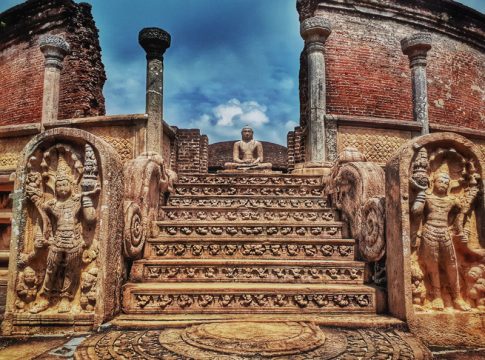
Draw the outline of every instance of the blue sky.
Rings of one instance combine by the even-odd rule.
[[[164,117],[167,122],[180,128],[201,128],[202,132],[208,135],[211,143],[239,138],[241,127],[248,124],[254,127],[256,138],[286,145],[286,134],[298,123],[299,115],[298,83],[299,55],[304,43],[299,34],[299,23],[294,0],[145,0],[141,1],[125,0],[84,0],[93,5],[92,12],[100,33],[102,56],[108,79],[104,88],[107,114],[143,113],[145,106],[145,54],[138,44],[137,38],[140,28],[154,26],[160,27],[172,34],[172,45],[165,54],[165,72]],[[462,0],[465,4],[485,13],[485,0]],[[0,12],[22,2],[18,0],[0,0]]]

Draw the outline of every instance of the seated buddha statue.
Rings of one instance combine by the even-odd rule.
[[[271,170],[272,164],[263,162],[263,148],[261,143],[253,139],[253,130],[246,126],[241,130],[242,140],[235,142],[233,148],[233,162],[226,162],[224,165],[225,170],[236,170],[240,171],[255,170]]]

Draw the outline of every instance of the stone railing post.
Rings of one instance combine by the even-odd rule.
[[[422,124],[422,135],[429,134],[428,104],[427,91],[427,78],[426,73],[427,53],[431,48],[431,35],[427,33],[418,33],[405,38],[401,42],[402,52],[409,57],[412,80],[413,106],[413,114],[414,120]]]
[[[56,121],[58,116],[60,79],[60,74],[63,67],[63,61],[65,57],[70,51],[70,46],[62,37],[54,35],[48,35],[41,37],[39,45],[45,59],[42,113],[41,123],[44,123]]]
[[[148,116],[146,131],[146,151],[153,151],[162,154],[163,142],[163,56],[167,48],[170,48],[171,38],[169,33],[159,28],[143,28],[139,34],[139,43],[146,52],[147,66],[146,89],[146,112]]]
[[[324,53],[326,40],[332,31],[330,25],[325,19],[318,17],[313,17],[304,20],[301,24],[300,31],[302,37],[305,41],[305,45],[308,68],[308,82],[309,106],[307,110],[309,112],[306,136],[306,157],[305,161],[311,163],[322,163],[327,160],[326,135],[324,120],[326,109],[325,59]]]

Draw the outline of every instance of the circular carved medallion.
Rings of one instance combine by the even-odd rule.
[[[325,341],[325,334],[317,327],[310,324],[291,322],[286,323],[238,322],[230,322],[226,323],[212,323],[193,326],[185,330],[181,335],[182,339],[187,343],[195,347],[217,352],[247,356],[252,356],[256,355],[268,357],[273,356],[289,355],[309,351],[321,346]]]

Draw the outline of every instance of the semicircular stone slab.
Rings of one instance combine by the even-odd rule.
[[[318,327],[314,324],[298,322],[262,322],[248,321],[231,321],[207,323],[183,327],[173,327],[155,330],[115,330],[93,335],[82,342],[77,349],[75,355],[75,360],[122,359],[168,359],[187,360],[191,359],[204,360],[307,360],[311,359],[328,360],[389,359],[427,360],[432,358],[431,354],[419,340],[411,334],[393,329],[345,329]]]

